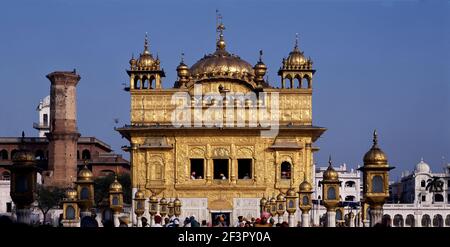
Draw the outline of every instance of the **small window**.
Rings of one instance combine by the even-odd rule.
[[[238,159],[238,179],[251,179],[252,177],[252,159]]]
[[[89,160],[91,159],[91,155],[89,150],[86,149],[82,151],[82,159],[85,160]]]
[[[329,187],[327,193],[327,199],[330,200],[336,200],[336,192],[334,187]]]
[[[204,159],[190,159],[190,179],[194,180],[195,179],[203,179],[204,177]]]
[[[355,182],[353,181],[348,181],[346,182],[345,183],[345,187],[354,187],[355,186]]]
[[[5,150],[1,150],[0,153],[0,159],[3,160],[8,160],[8,152]]]
[[[309,204],[309,200],[308,196],[304,195],[306,196],[303,196],[302,201],[303,205],[308,205]],[[319,198],[320,200],[320,195]]]
[[[345,201],[349,201],[352,202],[355,200],[355,196],[346,196],[345,199]]]
[[[383,180],[381,176],[379,175],[377,175],[372,178],[372,192],[375,193],[382,193],[383,191]]]
[[[435,194],[434,197],[434,201],[437,202],[443,202],[444,201],[444,197],[440,194]]]
[[[228,170],[228,159],[215,159],[213,160],[214,170],[214,179],[220,179],[224,180],[228,179],[229,175]]]
[[[426,185],[426,183],[423,179],[421,182],[421,187],[425,187]]]
[[[424,195],[422,195],[422,201],[426,201],[426,196]]]
[[[68,206],[66,209],[66,217],[68,220],[72,220],[75,219],[75,210],[72,206]]]
[[[48,126],[48,114],[44,114],[43,117],[43,124],[44,126]]]
[[[81,190],[80,195],[80,199],[83,200],[88,200],[89,198],[89,192],[87,187],[83,187]]]
[[[291,179],[291,165],[290,163],[285,161],[281,165],[281,179]]]
[[[118,196],[113,196],[112,201],[112,205],[116,206],[119,205],[119,200]]]

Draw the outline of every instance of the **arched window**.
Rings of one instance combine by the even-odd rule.
[[[383,180],[381,176],[379,175],[377,175],[372,178],[372,192],[375,193],[382,193],[383,191]]]
[[[355,182],[353,181],[348,181],[346,182],[345,183],[345,187],[354,187],[355,186]]]
[[[450,214],[446,216],[445,223],[446,226],[450,226]]]
[[[281,168],[281,179],[291,179],[291,164],[289,162],[285,161],[283,163],[282,161]]]
[[[394,217],[394,226],[399,227],[403,227],[403,219],[402,215],[396,214]]]
[[[83,187],[81,190],[80,195],[80,199],[83,200],[88,200],[89,198],[89,191],[87,187]]]
[[[385,214],[384,216],[383,214],[382,221],[382,225],[385,226],[391,226],[392,223],[391,216],[387,214]]]
[[[149,83],[149,87],[147,88],[152,89],[153,89],[154,86],[154,84],[156,88],[156,82],[155,84],[156,80],[155,76],[151,75],[153,76],[150,76]]]
[[[342,220],[342,211],[338,209],[337,211],[336,209],[336,221],[338,221]]]
[[[89,160],[91,159],[91,155],[89,150],[86,149],[82,151],[82,159],[85,160]]]
[[[71,206],[67,206],[66,211],[66,218],[69,220],[71,220],[75,219],[75,209]]]
[[[355,196],[346,196],[345,199],[345,201],[354,201],[355,200]]]
[[[119,200],[118,196],[113,196],[112,201],[112,205],[116,206],[119,205]]]
[[[302,81],[301,85],[302,83],[302,88],[309,89],[307,88],[311,88],[310,79],[308,76],[304,76],[303,80],[302,78]]]
[[[423,215],[422,218],[421,223],[422,227],[430,227],[431,225],[431,219],[429,215],[427,214]]]
[[[336,192],[334,187],[329,187],[327,191],[327,199],[330,200],[336,200]]]
[[[422,180],[421,183],[421,187],[425,187],[426,185],[426,184],[425,180]]]
[[[0,159],[3,160],[8,160],[8,152],[5,150],[1,150],[0,153]]]
[[[2,174],[2,176],[0,180],[10,180],[10,172],[6,171],[5,170]]]
[[[77,160],[81,159],[80,158],[80,153],[78,149],[77,151]]]
[[[134,89],[141,89],[141,85],[140,81],[138,77],[135,77],[134,80]]]
[[[38,150],[35,152],[35,156],[36,160],[43,160],[45,159],[44,152],[42,150]]]
[[[302,77],[301,79],[300,75],[296,75],[294,79],[294,88],[296,84],[297,86],[295,87],[299,88],[302,88]]]
[[[16,149],[15,149],[11,151],[11,156],[10,154],[11,159],[13,159],[15,154],[17,151]]]
[[[410,227],[414,227],[415,225],[415,220],[414,215],[410,214],[408,216],[407,214],[405,225]]]
[[[444,225],[444,221],[442,215],[438,214],[434,216],[433,219],[433,227],[443,227]]]
[[[304,195],[306,196],[303,196],[302,201],[303,205],[308,205],[309,204],[309,200],[308,196]],[[320,195],[319,198],[320,200]]]
[[[434,197],[434,201],[437,202],[443,202],[444,200],[444,198],[442,194],[435,194]]]

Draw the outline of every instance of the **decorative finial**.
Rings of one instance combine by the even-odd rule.
[[[26,132],[22,131],[22,138],[25,138],[25,133]]]
[[[216,31],[218,35],[219,33],[221,37],[223,35],[223,31],[225,28],[225,27],[222,22],[222,15],[220,14],[218,9],[216,9]],[[217,39],[218,41],[218,38]]]
[[[184,63],[184,55],[185,55],[183,51],[181,54],[181,63]]]
[[[330,167],[332,167],[332,162],[331,155],[329,155],[329,161],[328,162]]]
[[[373,133],[373,146],[376,147],[378,143],[377,137],[377,133],[376,128]]]
[[[298,49],[298,45],[299,35],[300,34],[296,33],[295,44],[295,45],[294,49]]]
[[[263,62],[262,61],[263,50],[260,50],[259,53],[260,54],[259,58],[259,62]]]
[[[146,31],[145,35],[144,48],[144,53],[147,53],[145,54],[149,53],[148,48],[149,44],[148,39],[148,35]]]
[[[423,157],[421,157],[421,162],[424,162]]]

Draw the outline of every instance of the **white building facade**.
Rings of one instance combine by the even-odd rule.
[[[37,129],[39,132],[39,137],[47,137],[44,135],[50,131],[50,122],[49,124],[50,118],[50,96],[46,96],[45,98],[41,100],[36,109],[37,110],[39,115],[39,119],[38,123],[33,123],[33,128]]]

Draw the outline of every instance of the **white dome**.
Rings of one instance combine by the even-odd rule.
[[[421,160],[415,167],[415,172],[418,173],[430,173],[430,168],[428,164],[423,161],[423,159],[421,159]]]

